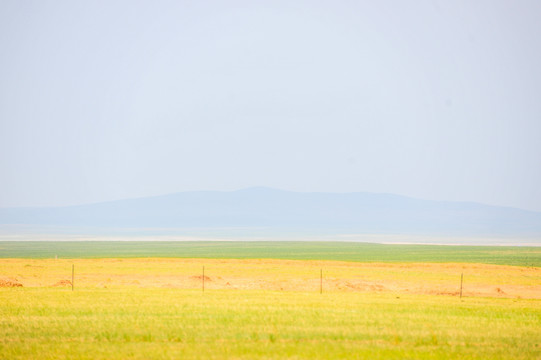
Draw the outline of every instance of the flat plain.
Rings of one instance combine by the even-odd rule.
[[[476,263],[541,267],[541,246],[456,246],[365,243],[361,242],[295,241],[0,241],[0,258],[116,258],[203,258],[226,259],[273,259],[306,260],[329,260],[363,262],[421,262],[440,263],[447,262]]]
[[[164,249],[152,244],[108,244],[96,243],[74,244],[56,243],[39,245],[51,248],[39,250],[40,257],[27,255],[36,253],[33,244],[11,244],[0,243],[0,282],[5,285],[0,291],[0,359],[112,359],[182,358],[205,359],[305,358],[434,359],[536,359],[541,357],[541,270],[537,265],[541,256],[538,248],[471,247],[447,247],[361,244],[338,243],[327,259],[323,250],[333,244],[309,243],[296,244],[244,243],[166,244]],[[151,247],[150,257],[142,257],[140,252]],[[182,257],[171,250],[171,245],[182,250]],[[168,257],[155,257],[160,252],[168,251]],[[462,298],[459,289],[463,274]],[[365,256],[368,260],[348,260]],[[72,266],[75,271],[72,291]],[[69,250],[74,257],[66,259]]]

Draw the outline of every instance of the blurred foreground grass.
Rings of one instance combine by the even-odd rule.
[[[209,290],[203,293],[198,290],[120,287],[113,289],[84,288],[74,291],[60,288],[22,288],[0,289],[0,359],[212,359],[233,358],[244,359],[273,358],[318,359],[341,358],[392,359],[536,359],[541,358],[541,302],[537,300],[495,298],[462,298],[447,296],[397,294],[389,292],[332,292],[320,294],[316,292],[284,292],[256,290]]]

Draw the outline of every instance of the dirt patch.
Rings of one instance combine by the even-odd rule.
[[[356,291],[383,291],[388,290],[386,287],[380,284],[376,283],[359,283],[345,282],[345,285],[338,284],[336,289],[343,290],[348,290],[348,289]]]
[[[386,290],[386,287],[382,285],[378,284],[372,284],[374,285],[370,285],[370,289],[374,291],[382,291]]]
[[[439,295],[450,296],[459,296],[460,294],[460,292],[458,291],[428,291],[429,294]]]
[[[3,288],[18,287],[22,287],[24,286],[15,279],[0,279],[0,287]]]
[[[67,280],[61,280],[59,281],[53,285],[51,286],[55,287],[70,286],[72,285],[71,281]]]
[[[353,284],[348,282],[347,281],[345,285],[348,289],[349,288],[356,290],[365,290],[366,287],[358,284]]]
[[[197,275],[199,276],[193,276],[190,278],[198,280],[203,280],[203,276],[201,275]],[[204,278],[205,281],[211,281],[213,280],[209,277],[205,275]]]

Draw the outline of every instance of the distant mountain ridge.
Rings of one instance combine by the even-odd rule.
[[[250,188],[231,192],[209,191],[184,192],[167,195],[74,206],[42,208],[0,208],[0,224],[10,224],[128,228],[245,228],[283,230],[304,230],[312,232],[340,233],[419,234],[474,236],[520,236],[541,237],[541,213],[513,208],[493,206],[476,203],[421,200],[393,194],[358,193],[309,193],[286,191],[268,188]]]

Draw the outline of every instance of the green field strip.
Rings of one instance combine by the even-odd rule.
[[[326,260],[368,262],[432,262],[436,263],[451,262],[541,267],[541,247],[503,246],[468,246],[380,244],[348,242],[258,241],[113,241],[1,241],[0,246],[0,258],[34,258],[38,259],[51,258],[126,258],[159,257],[172,258],[261,259],[314,260]]]

